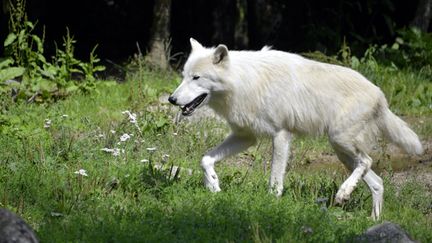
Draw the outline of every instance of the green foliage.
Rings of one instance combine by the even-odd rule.
[[[376,55],[382,63],[389,65],[394,65],[400,68],[408,68],[426,69],[432,74],[432,33],[425,33],[416,28],[413,27],[399,30],[394,43],[390,46],[386,45],[382,45],[377,52]]]
[[[23,75],[25,71],[25,68],[21,67],[11,67],[12,63],[13,65],[13,60],[9,58],[5,58],[0,60],[0,84],[2,89],[6,89],[6,81],[14,79]],[[4,92],[4,90],[1,90],[0,92]]]
[[[90,54],[89,63],[78,60],[74,56],[74,45],[76,42],[70,34],[68,28],[66,35],[63,39],[63,49],[57,48],[52,62],[47,61],[44,55],[44,39],[33,33],[36,25],[27,20],[27,16],[25,12],[25,0],[19,0],[12,7],[9,24],[9,28],[10,32],[4,42],[5,52],[6,57],[0,64],[0,94],[8,94],[14,88],[13,96],[15,100],[20,99],[25,99],[29,101],[43,102],[58,99],[68,95],[73,92],[79,90],[87,92],[95,89],[95,73],[104,70],[103,66],[98,65],[99,60],[95,54],[96,46]],[[5,83],[6,80],[18,80],[18,82],[12,82],[12,88],[10,83]],[[83,76],[83,80],[77,80],[75,76]]]

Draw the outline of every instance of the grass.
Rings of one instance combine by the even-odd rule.
[[[210,148],[218,144],[228,132],[227,127],[210,120],[199,124],[173,123],[174,114],[170,106],[159,102],[160,94],[173,90],[180,78],[174,74],[163,74],[142,70],[129,76],[127,83],[116,85],[100,85],[95,92],[88,95],[75,95],[65,100],[49,105],[11,104],[4,109],[0,141],[0,205],[18,213],[36,230],[41,242],[237,242],[245,241],[266,242],[272,241],[289,242],[349,242],[358,234],[376,223],[370,220],[371,199],[369,191],[363,184],[354,192],[350,201],[342,207],[333,207],[332,202],[338,187],[346,176],[346,172],[339,166],[314,169],[312,160],[319,160],[321,154],[332,153],[325,139],[298,138],[294,143],[291,170],[287,175],[284,196],[278,200],[267,192],[271,143],[265,140],[258,146],[217,166],[223,191],[214,195],[203,188],[199,162],[201,156]],[[431,84],[427,75],[420,72],[382,68],[370,70],[367,66],[360,70],[383,88],[392,107],[398,114],[413,118],[414,129],[419,132],[423,140],[431,140],[432,128],[428,122],[420,123],[419,119],[431,120]],[[432,242],[431,190],[416,181],[397,186],[384,174],[386,191],[383,219],[400,224],[418,241]],[[184,169],[177,175],[170,175],[171,164],[192,169],[190,177]],[[136,124],[124,113],[125,109],[136,114]],[[119,149],[118,157],[100,149]],[[154,164],[163,164],[163,170],[152,170]],[[80,169],[86,169],[87,176],[76,174]],[[120,137],[126,133],[131,137],[121,142]]]

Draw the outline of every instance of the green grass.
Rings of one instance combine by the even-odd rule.
[[[264,140],[260,145],[217,166],[223,192],[212,194],[203,187],[199,161],[203,154],[222,140],[229,129],[210,120],[199,124],[173,124],[169,105],[158,103],[160,93],[172,91],[180,79],[174,74],[161,74],[142,70],[128,77],[127,83],[112,86],[101,84],[97,91],[87,95],[75,95],[51,105],[11,104],[4,108],[0,141],[0,207],[6,207],[18,213],[36,230],[41,242],[185,242],[270,241],[293,242],[346,242],[376,223],[369,218],[371,207],[370,193],[364,185],[359,186],[348,203],[342,207],[332,206],[333,197],[346,175],[343,170],[330,168],[319,170],[308,170],[308,154],[332,153],[325,139],[298,138],[293,145],[294,155],[292,169],[287,175],[284,196],[278,200],[267,192],[269,172],[267,163],[271,158],[269,141]],[[416,182],[407,183],[398,189],[385,175],[385,190],[384,219],[400,224],[417,240],[424,242],[432,241],[431,195],[427,188]],[[423,73],[408,71],[392,71],[382,68],[376,74],[366,68],[362,71],[384,89],[393,110],[406,116],[431,120],[430,98],[431,84]],[[428,123],[415,123],[414,127],[426,141],[431,139],[432,129]],[[168,176],[171,164],[192,169],[193,173],[190,177],[183,171],[179,176]],[[126,110],[136,113],[139,130],[122,112]],[[118,156],[102,151],[102,148],[118,148],[125,151]],[[165,163],[162,171],[152,170],[148,163]],[[123,133],[133,134],[129,140],[118,144]],[[86,169],[88,176],[81,176],[74,173],[80,169]],[[45,119],[51,119],[50,128],[44,128]],[[317,198],[328,198],[327,202],[317,203]],[[396,92],[401,84],[406,88]],[[416,96],[409,94],[421,89]],[[156,147],[154,152],[146,149]],[[417,96],[419,103],[412,98]]]

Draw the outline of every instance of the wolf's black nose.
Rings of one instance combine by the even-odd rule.
[[[171,104],[176,105],[176,101],[177,99],[175,97],[171,96],[168,98],[168,100]]]

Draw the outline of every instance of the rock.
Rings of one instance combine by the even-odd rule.
[[[380,243],[389,243],[387,242],[396,243],[416,243],[399,225],[389,222],[385,222],[378,225],[373,226],[368,229],[361,235],[356,238],[354,242]]]
[[[24,222],[20,217],[4,208],[0,208],[0,243],[37,243],[38,241],[35,234],[29,225]]]

